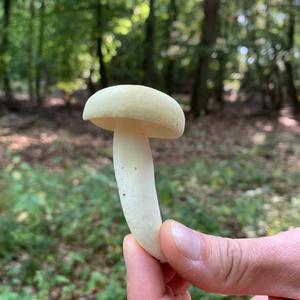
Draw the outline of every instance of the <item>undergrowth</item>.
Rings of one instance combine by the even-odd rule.
[[[37,165],[33,166],[23,161],[17,156],[12,156],[0,179],[0,300],[89,299],[125,299],[125,270],[122,252],[122,240],[128,229],[122,214],[112,167],[97,169],[91,161],[75,162],[65,169],[56,171]],[[159,165],[156,169],[156,180],[163,218],[170,218],[178,220],[196,229],[207,233],[233,237],[250,237],[271,234],[296,226],[299,221],[300,205],[300,192],[298,187],[300,172],[284,170],[275,160],[269,167],[262,161],[255,159],[257,153],[248,152],[226,160],[199,160],[176,166]],[[204,293],[192,287],[191,292],[193,299],[218,299],[223,297]]]

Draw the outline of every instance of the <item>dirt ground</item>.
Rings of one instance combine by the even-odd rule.
[[[52,105],[36,112],[28,110],[20,113],[0,112],[0,167],[4,167],[9,161],[11,154],[18,155],[24,160],[30,163],[56,168],[66,166],[71,160],[89,159],[102,166],[110,164],[112,160],[112,133],[100,130],[88,122],[81,120],[82,108],[78,107],[70,109],[60,105]],[[157,162],[172,164],[183,163],[193,158],[210,157],[210,159],[226,159],[233,155],[242,147],[265,144],[267,138],[272,135],[287,136],[291,139],[300,137],[300,124],[284,111],[278,116],[266,116],[246,113],[240,114],[244,106],[234,105],[228,105],[227,110],[221,114],[211,115],[196,121],[187,118],[185,133],[179,140],[152,140],[153,156]],[[300,166],[300,158],[289,152],[289,146],[283,142],[277,146],[287,155],[287,159],[293,167]]]

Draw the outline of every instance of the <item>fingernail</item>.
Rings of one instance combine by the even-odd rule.
[[[181,224],[177,222],[173,222],[171,226],[171,229],[174,240],[177,248],[181,253],[184,256],[189,259],[194,260],[198,260],[200,257],[200,240],[194,231]]]
[[[127,265],[127,261],[126,246],[126,238],[125,236],[123,243],[123,252],[125,264]]]

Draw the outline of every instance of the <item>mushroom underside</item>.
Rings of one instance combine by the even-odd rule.
[[[111,131],[115,131],[117,124],[125,124],[134,123],[136,127],[137,126],[144,129],[143,130],[143,131],[148,138],[152,138],[171,139],[178,137],[178,132],[175,131],[158,123],[142,121],[138,119],[119,118],[109,117],[100,117],[98,118],[94,118],[90,120],[92,123],[101,128]],[[175,126],[176,128],[176,123]]]

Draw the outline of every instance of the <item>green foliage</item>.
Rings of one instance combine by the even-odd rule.
[[[58,295],[60,299],[66,300],[81,296],[94,295],[96,299],[125,299],[125,270],[122,254],[122,238],[128,231],[124,220],[117,195],[117,189],[111,167],[96,169],[90,161],[74,163],[65,169],[50,170],[43,167],[29,165],[14,155],[1,176],[0,239],[0,260],[1,266],[0,299],[48,299],[50,295]],[[285,172],[275,164],[268,166],[256,159],[257,151],[264,151],[259,148],[236,155],[233,159],[216,161],[204,160],[193,161],[184,165],[170,166],[161,165],[157,169],[157,186],[163,217],[176,219],[194,228],[208,233],[234,237],[249,237],[272,233],[297,225],[300,204],[300,191],[296,188],[300,173],[292,171]],[[222,296],[208,296],[196,289],[191,289],[194,299],[218,299]]]
[[[83,289],[87,294],[96,288],[101,290],[108,285],[107,278],[107,265],[113,265],[121,259],[122,255],[121,242],[126,230],[111,169],[100,172],[87,165],[76,166],[75,173],[73,168],[52,174],[49,170],[38,168],[32,168],[18,158],[14,158],[6,168],[4,176],[4,187],[1,194],[1,212],[7,211],[0,217],[1,229],[1,243],[0,254],[6,261],[4,276],[10,281],[17,277],[24,285],[34,285],[38,290],[38,299],[47,299],[51,289],[58,285],[61,289],[62,299],[70,299],[70,296],[77,287],[72,284],[74,278],[86,285]],[[87,262],[95,259],[95,265],[91,269]],[[11,268],[11,264],[15,264],[16,268]],[[102,269],[101,273],[96,270]],[[110,278],[114,278],[113,274]]]
[[[29,292],[24,291],[26,292],[18,293],[13,291],[7,286],[1,286],[0,284],[0,300],[37,300],[37,298]]]
[[[145,54],[145,23],[149,13],[148,3],[144,1],[108,1],[104,0],[74,1],[66,0],[58,1],[45,1],[45,15],[41,14],[41,2],[36,0],[11,1],[10,21],[7,29],[9,39],[0,51],[0,58],[2,62],[1,73],[8,72],[14,91],[27,92],[35,87],[35,80],[40,80],[44,95],[57,88],[69,94],[77,90],[86,88],[89,80],[96,84],[101,80],[99,72],[99,58],[97,52],[97,38],[102,37],[102,54],[110,83],[141,83],[143,79],[143,62]],[[212,94],[225,82],[229,88],[241,86],[241,90],[246,91],[251,95],[253,91],[265,88],[270,97],[270,101],[275,103],[280,95],[277,85],[284,85],[285,77],[284,62],[288,58],[293,62],[296,84],[299,77],[299,62],[295,59],[299,49],[299,32],[295,30],[293,51],[287,47],[288,21],[291,9],[296,12],[299,4],[293,1],[294,9],[289,7],[283,0],[269,2],[258,0],[247,3],[221,0],[220,5],[220,17],[216,41],[211,53],[210,71],[206,78]],[[203,0],[176,0],[175,20],[169,22],[171,13],[169,0],[162,0],[155,3],[154,53],[153,58],[155,73],[154,85],[162,89],[166,88],[165,75],[169,71],[173,79],[172,86],[183,91],[191,87],[197,62],[197,51],[207,51],[204,45],[198,44],[203,33]],[[98,6],[101,5],[102,23],[100,27],[97,23]],[[43,17],[44,23],[43,40],[40,41],[40,24]],[[0,5],[0,22],[4,22],[4,8]],[[4,30],[1,25],[0,36],[3,36]],[[268,86],[263,87],[262,82],[267,82]],[[173,66],[168,71],[171,61]]]

